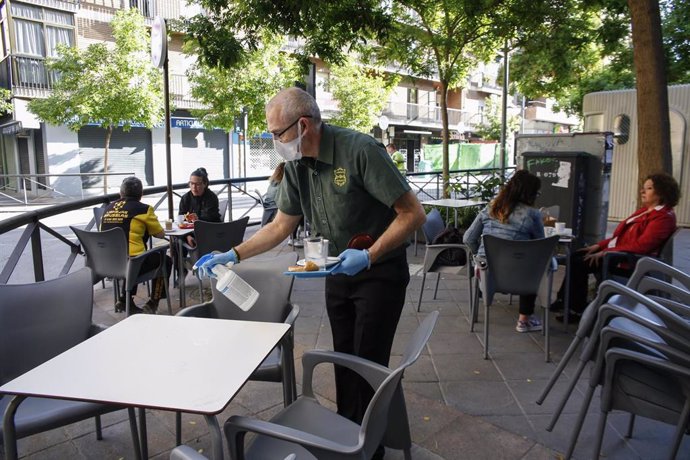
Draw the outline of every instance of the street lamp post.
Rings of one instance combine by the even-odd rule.
[[[507,107],[509,76],[509,58],[508,41],[506,40],[504,44],[503,57],[503,74],[502,97],[501,127],[500,144],[500,160],[501,178],[505,180],[506,156],[506,146],[507,124]]]

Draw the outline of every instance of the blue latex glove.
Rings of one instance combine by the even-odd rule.
[[[352,276],[368,268],[370,264],[369,252],[365,250],[347,249],[338,256],[342,261],[332,269],[332,274],[344,274]]]
[[[213,253],[207,254],[203,256],[195,263],[194,268],[196,268],[198,275],[204,277],[215,278],[216,276],[212,271],[212,266],[219,264],[228,264],[229,262],[238,263],[235,252],[232,249],[227,252],[215,254]]]

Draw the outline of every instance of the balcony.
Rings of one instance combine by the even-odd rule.
[[[34,98],[41,97],[46,97],[50,92],[53,82],[57,79],[56,72],[49,71],[46,67],[44,59],[10,55],[5,58],[0,65],[0,86],[10,89],[14,96]]]
[[[34,0],[25,2],[35,5],[45,6],[46,7],[63,11],[74,12],[78,11],[80,0]]]
[[[430,128],[441,129],[442,125],[441,108],[437,106],[418,104],[394,102],[389,102],[388,106],[384,109],[383,114],[389,118],[392,124],[397,124]],[[463,130],[471,130],[482,121],[481,114],[470,113],[462,109],[448,108],[448,121],[450,129],[455,129],[462,123],[464,126]]]
[[[169,91],[172,98],[172,102],[176,109],[206,109],[206,106],[192,97],[190,84],[186,75],[170,75],[169,80]]]

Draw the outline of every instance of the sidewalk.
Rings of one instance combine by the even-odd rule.
[[[441,314],[425,354],[406,372],[404,383],[414,445],[413,459],[558,459],[566,449],[569,435],[588,377],[587,372],[552,434],[544,429],[573,369],[570,365],[542,407],[533,403],[572,338],[574,326],[566,333],[560,323],[552,321],[552,363],[545,363],[543,357],[543,338],[539,333],[519,334],[514,331],[518,306],[509,304],[507,296],[498,296],[498,302],[492,307],[491,360],[483,360],[481,355],[483,326],[480,321],[474,334],[469,332],[467,282],[464,276],[443,278],[439,287],[438,298],[433,300],[433,282],[427,282],[421,312],[415,312],[422,278],[417,275],[424,254],[421,246],[417,257],[411,246],[408,251],[412,277],[393,349],[392,365],[396,363],[409,336],[429,311],[438,310]],[[93,420],[18,441],[20,454],[28,459],[133,459],[126,412],[122,411],[103,418],[104,441],[96,441]],[[609,459],[648,459],[665,458],[674,427],[638,418],[633,439],[622,438],[628,416],[617,413],[610,416],[603,449],[604,456]],[[295,344],[298,384],[301,376],[300,358],[304,351],[315,348],[331,348],[331,333],[324,306],[324,280],[297,279],[294,286],[292,299],[302,309],[296,324]],[[221,424],[230,414],[241,414],[268,418],[282,407],[282,395],[279,383],[249,382],[219,417]],[[167,459],[175,439],[173,413],[148,410],[149,452],[152,459]],[[199,416],[183,415],[183,442],[208,454],[209,439],[205,422]],[[110,325],[122,319],[122,314],[113,313],[111,288],[108,283],[105,289],[95,285],[94,321]],[[594,431],[598,417],[598,400],[596,396],[575,453],[576,458],[590,458]],[[325,368],[317,373],[316,391],[331,407],[335,398],[332,373]],[[687,271],[690,231],[684,230],[676,248],[677,264]],[[186,281],[188,305],[198,302],[199,296],[196,280],[189,276]],[[690,458],[690,440],[685,437],[678,458]],[[403,459],[402,452],[387,450],[386,459]],[[271,254],[294,250],[284,243]],[[178,290],[173,291],[174,311],[179,303]],[[123,353],[129,347],[136,351],[136,344],[123,344]],[[141,304],[146,300],[142,297],[136,303]]]

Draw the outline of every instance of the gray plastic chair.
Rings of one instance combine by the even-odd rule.
[[[126,315],[129,316],[131,304],[131,294],[135,286],[141,283],[155,279],[161,272],[164,279],[164,283],[168,313],[172,316],[172,311],[168,286],[168,275],[165,260],[168,246],[162,246],[154,248],[134,257],[129,257],[128,241],[122,228],[115,228],[100,232],[86,231],[70,226],[80,242],[86,256],[86,265],[99,277],[109,277],[125,282],[126,298]],[[139,273],[142,263],[151,255],[157,256],[159,261],[157,267],[145,273]]]
[[[294,277],[283,274],[290,265],[294,265],[297,260],[297,253],[291,252],[269,259],[250,259],[234,266],[232,270],[259,292],[259,297],[253,307],[248,311],[243,311],[216,289],[216,281],[212,281],[213,298],[210,302],[188,307],[178,312],[177,316],[285,323],[293,326],[278,345],[271,352],[251,376],[250,380],[282,382],[284,405],[287,406],[297,398],[296,390],[294,359],[294,323],[299,313],[299,307],[290,301]]]
[[[613,279],[621,283],[626,284],[627,278],[623,276],[611,274],[611,269],[620,263],[624,263],[631,267],[635,267],[638,261],[643,258],[651,256],[619,251],[607,251],[602,261],[602,280]],[[678,227],[671,236],[666,240],[662,246],[658,257],[654,257],[672,267],[673,264],[673,252],[675,236],[682,230]]]
[[[658,317],[649,310],[650,302],[658,303],[680,315],[686,315],[685,311],[690,303],[690,276],[653,258],[643,258],[638,263],[626,287],[611,280],[605,281],[600,285],[595,298],[588,306],[581,319],[575,336],[536,402],[541,405],[582,343],[591,336],[596,338],[599,330],[595,328],[601,306],[607,303],[626,308],[637,315],[657,321]],[[551,431],[557,422],[568,400],[588,362],[593,359],[593,346],[580,354],[580,361],[561,400],[557,406],[546,430]],[[676,286],[648,275],[659,273],[675,281]]]
[[[249,217],[245,217],[231,222],[223,222],[219,223],[200,221],[196,221],[194,225],[194,236],[196,243],[196,247],[192,248],[185,243],[183,245],[189,252],[186,265],[191,268],[198,258],[214,251],[227,252],[233,247],[238,245],[243,241]],[[204,302],[203,293],[203,285],[201,277],[198,278],[200,298],[200,302]]]
[[[467,246],[461,243],[455,244],[433,244],[434,238],[440,234],[445,228],[439,211],[435,207],[427,214],[426,221],[422,228],[426,241],[426,246],[423,265],[423,276],[417,310],[419,313],[421,305],[427,273],[438,273],[433,298],[436,299],[439,282],[441,278],[442,273],[457,275],[464,270],[467,271],[469,299],[469,305],[472,305],[472,280],[471,273],[472,269],[471,256],[471,252]],[[437,260],[440,254],[445,250],[454,248],[465,252],[467,261],[464,265],[454,266],[446,266],[438,264]]]
[[[361,358],[342,353],[316,350],[307,352],[303,355],[303,394],[292,404],[281,411],[268,422],[240,416],[231,416],[225,424],[225,431],[232,459],[324,459],[369,459],[380,444],[391,448],[402,449],[406,460],[411,460],[411,437],[401,382],[405,369],[417,360],[430,337],[438,317],[438,312],[434,311],[425,318],[415,332],[408,344],[398,367],[391,369]],[[330,363],[348,367],[358,373],[377,389],[365,413],[361,426],[320,405],[313,391],[312,384],[313,373],[316,365]],[[188,446],[179,446],[171,452],[170,460],[201,460],[206,458]],[[244,439],[247,432],[258,433],[246,453],[244,450]]]
[[[399,366],[393,370],[367,360],[347,354],[316,350],[305,353],[303,357],[303,395],[267,422],[240,416],[231,416],[225,424],[225,431],[232,458],[263,459],[284,458],[293,453],[297,458],[326,460],[339,459],[370,459],[380,444],[391,447],[394,440],[404,444],[405,458],[410,459],[411,444],[407,414],[402,396],[401,381],[405,370],[417,360],[432,333],[438,315],[436,311],[429,314],[421,323],[408,344]],[[344,366],[356,372],[368,381],[376,391],[365,413],[361,426],[320,405],[313,392],[312,379],[315,366],[325,363],[331,363]],[[249,432],[258,434],[245,453],[244,437]]]
[[[481,290],[485,309],[484,326],[484,358],[488,360],[489,338],[489,311],[495,293],[522,295],[534,294],[541,298],[541,302],[543,309],[543,332],[545,336],[545,361],[549,360],[550,345],[548,308],[551,304],[552,280],[555,263],[553,255],[560,236],[531,240],[509,240],[486,234],[482,236],[486,260],[474,260],[480,270],[480,275],[475,280],[475,293],[470,314],[471,322],[470,330],[474,331],[474,324],[477,320],[479,301],[478,290]]]
[[[0,285],[0,298],[2,302],[0,309],[0,386],[8,382],[100,332],[105,327],[92,324],[93,294],[91,269],[85,268],[54,280],[28,284]],[[5,443],[6,459],[16,457],[16,440],[96,416],[96,439],[102,439],[99,415],[123,409],[122,407],[94,403],[53,399],[27,397],[16,406],[11,395],[0,395],[0,413],[7,411],[10,418],[14,410],[14,433],[5,433],[0,425],[0,443]],[[136,421],[133,409],[129,411],[135,452],[138,456],[140,452],[136,430]]]

